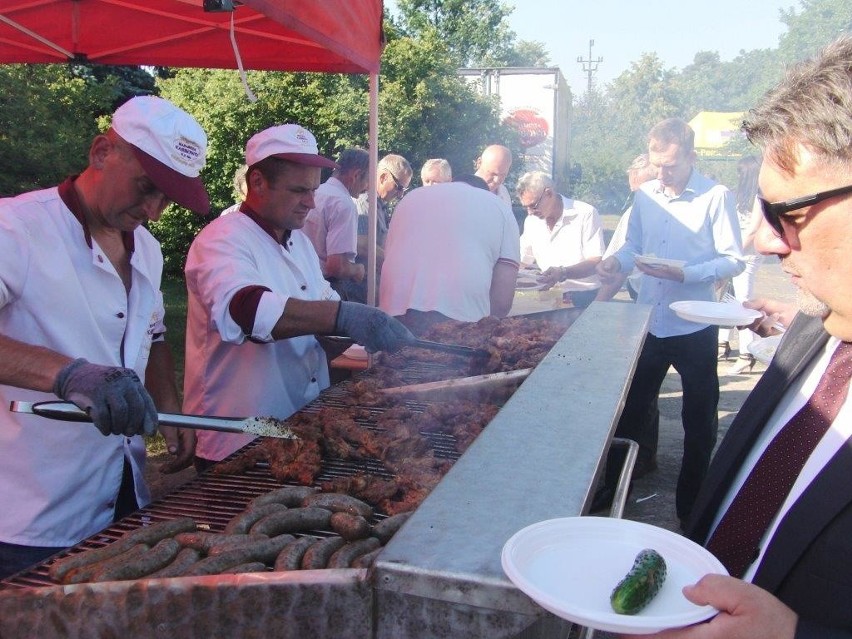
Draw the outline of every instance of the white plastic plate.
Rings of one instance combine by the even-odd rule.
[[[747,308],[738,302],[731,302],[727,303],[706,301],[679,301],[669,304],[670,308],[682,319],[698,323],[716,325],[724,327],[747,326],[763,315],[760,311]]]
[[[687,263],[686,261],[682,260],[669,259],[650,256],[637,255],[634,259],[636,262],[644,264],[648,266],[671,266],[679,268],[683,268]]]
[[[355,360],[368,360],[369,356],[367,352],[364,347],[358,344],[354,344],[347,349],[343,354],[347,358]]]
[[[634,634],[649,634],[666,629],[687,626],[710,618],[718,612],[713,607],[692,605],[682,594],[683,586],[696,583],[703,575],[710,573],[728,574],[723,565],[708,551],[685,537],[664,529],[639,522],[620,519],[595,517],[574,517],[543,521],[524,528],[507,540],[502,552],[502,566],[509,579],[522,591],[550,612],[580,625],[607,632]],[[645,548],[653,548],[662,555],[667,565],[667,576],[660,591],[650,604],[635,615],[624,615],[613,612],[610,603],[610,593],[632,566],[636,555]]]
[[[776,335],[764,338],[755,338],[749,345],[747,350],[760,362],[767,365],[771,362],[780,343],[783,335]]]

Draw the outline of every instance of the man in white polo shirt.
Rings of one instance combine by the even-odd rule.
[[[326,355],[314,335],[331,334],[348,336],[372,351],[398,349],[413,337],[402,324],[374,307],[340,300],[322,274],[317,254],[302,228],[309,211],[315,206],[314,194],[320,184],[321,167],[335,168],[337,164],[319,154],[314,136],[301,126],[290,124],[270,127],[254,135],[246,144],[247,196],[239,211],[214,220],[198,234],[189,251],[186,267],[188,306],[184,408],[185,413],[240,417],[256,415],[286,418],[318,395],[330,383]],[[232,453],[252,440],[251,436],[199,431],[195,465],[201,470]]]
[[[87,169],[55,187],[0,201],[0,487],[0,578],[10,575],[86,538],[150,501],[143,477],[145,446],[141,433],[152,434],[157,426],[157,411],[177,411],[179,406],[170,351],[164,341],[163,306],[160,288],[163,260],[158,243],[142,225],[158,219],[169,201],[205,214],[210,202],[198,175],[205,162],[207,136],[193,118],[164,99],[137,96],[116,110],[109,130],[92,141]],[[39,402],[58,398],[73,402],[89,412],[94,424],[59,423],[39,416],[9,412],[10,401]],[[163,429],[171,450],[182,456],[191,457],[192,440],[186,441],[172,429]]]
[[[364,149],[350,148],[340,153],[337,161],[338,167],[326,181],[317,189],[315,196],[315,207],[308,214],[303,230],[310,238],[319,258],[323,274],[337,292],[346,300],[343,282],[348,281],[359,283],[363,281],[365,274],[365,264],[356,263],[358,227],[358,208],[353,200],[367,191],[369,179],[369,155]]]

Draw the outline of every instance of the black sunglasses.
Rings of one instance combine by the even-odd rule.
[[[542,192],[534,203],[524,207],[529,210],[533,210],[538,211],[541,203],[548,189],[547,190],[547,186]]]
[[[771,203],[759,196],[758,197],[765,219],[779,237],[784,237],[784,229],[781,222],[791,212],[823,201],[837,196],[852,193],[852,184],[839,188],[825,191],[780,202]]]
[[[391,177],[394,183],[396,188],[401,195],[405,194],[409,188],[403,186],[398,180],[394,174],[389,170],[387,172]]]

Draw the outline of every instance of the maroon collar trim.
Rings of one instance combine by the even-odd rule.
[[[289,244],[289,239],[291,234],[291,230],[286,230],[280,242],[277,237],[272,226],[268,222],[263,219],[252,209],[244,202],[240,206],[239,212],[246,214],[251,219],[264,231],[273,238],[274,242],[282,244],[286,249]]]
[[[92,248],[91,236],[87,221],[85,217],[85,206],[80,199],[79,195],[74,187],[74,183],[78,176],[77,174],[68,178],[57,187],[59,196],[63,202],[82,226],[86,243],[89,248]],[[134,252],[135,246],[134,232],[122,232],[122,239],[126,250],[130,253]]]

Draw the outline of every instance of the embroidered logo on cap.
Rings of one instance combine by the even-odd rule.
[[[296,138],[302,145],[307,146],[313,147],[313,139],[310,133],[303,128],[299,128],[295,133]]]
[[[203,164],[203,157],[204,153],[200,145],[194,141],[183,136],[179,136],[174,143],[174,153],[171,154],[173,159],[177,162],[193,169],[197,169],[199,164]]]

